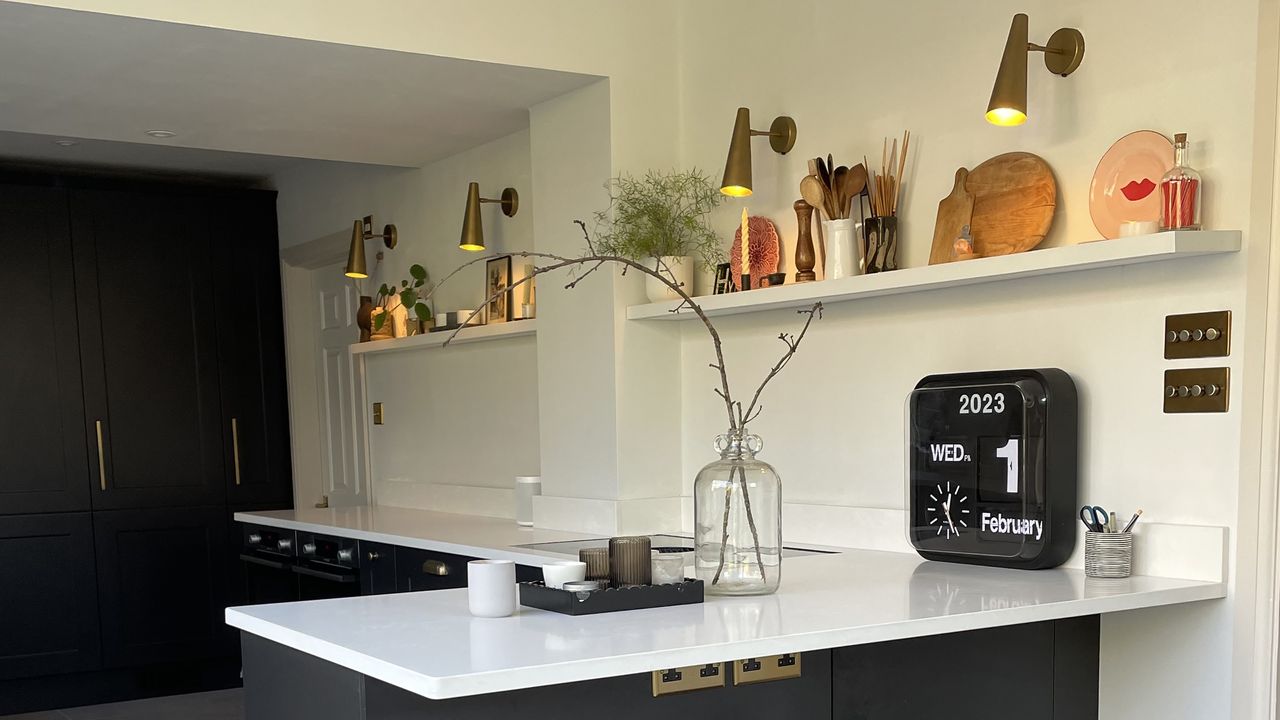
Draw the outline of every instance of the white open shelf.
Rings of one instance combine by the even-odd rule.
[[[818,301],[829,303],[1076,271],[1239,251],[1241,244],[1241,231],[1171,231],[1147,235],[1030,251],[1022,253],[806,283],[786,284],[778,287],[694,298],[709,316],[716,316],[809,306]],[[684,320],[697,317],[687,309],[675,313],[679,300],[629,306],[628,318],[632,320]]]
[[[356,355],[391,352],[440,347],[453,335],[453,330],[420,334],[415,336],[350,344],[350,352]],[[449,346],[535,334],[537,329],[537,319],[530,319],[462,328]]]

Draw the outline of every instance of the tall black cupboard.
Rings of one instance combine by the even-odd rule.
[[[229,686],[239,681],[236,645],[221,616],[240,582],[229,518],[234,510],[290,506],[292,497],[275,193],[259,190],[62,175],[0,174],[0,542],[0,714]]]

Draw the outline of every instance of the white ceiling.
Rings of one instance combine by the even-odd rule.
[[[528,127],[528,107],[595,81],[591,76],[285,38],[0,2],[0,156],[14,157],[48,143],[48,155],[90,162],[257,175],[278,171],[287,160],[312,159],[416,167]],[[241,153],[240,157],[219,159],[202,152],[169,155],[155,146]],[[153,129],[174,130],[176,138],[156,141],[143,133]],[[81,144],[65,149],[51,143],[56,138],[77,138]]]

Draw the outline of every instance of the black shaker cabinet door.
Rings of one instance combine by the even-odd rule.
[[[224,447],[224,461],[228,499],[232,505],[290,503],[292,499],[290,443],[285,371],[280,270],[274,192],[250,191],[220,202],[228,203],[209,221],[214,233],[216,319]]]
[[[92,670],[99,666],[100,658],[97,594],[95,585],[93,535],[89,513],[62,513],[58,514],[0,517],[0,566],[3,570],[3,580],[0,584],[0,679]]]
[[[71,220],[79,310],[85,405],[84,428],[90,454],[91,495],[94,509],[109,509],[222,503],[225,499],[213,301],[210,232],[201,218],[200,201],[183,195],[146,191],[81,190],[71,191]]]
[[[104,664],[110,668],[214,656],[224,652],[223,614],[227,597],[226,528],[225,510],[217,508],[105,511],[94,513],[100,606],[104,621],[102,631]]]
[[[0,514],[84,510],[89,508],[87,449],[82,430],[83,412],[71,244],[67,221],[67,199],[63,190],[51,187],[0,185],[0,257],[0,308],[0,334],[7,346],[0,354],[0,398],[4,398],[0,426]]]

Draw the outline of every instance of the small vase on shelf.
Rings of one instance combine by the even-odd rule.
[[[360,331],[359,338],[360,343],[371,341],[373,301],[371,296],[359,296],[360,304],[357,310],[356,319],[356,324]]]
[[[721,458],[704,467],[697,475],[694,492],[695,512],[695,573],[704,583],[704,592],[714,595],[760,595],[774,593],[780,584],[782,543],[781,524],[782,495],[780,478],[772,466],[756,458],[763,445],[759,436],[736,433],[717,436],[714,446]]]
[[[1161,179],[1160,188],[1161,214],[1160,219],[1160,230],[1198,230],[1202,228],[1200,215],[1203,186],[1200,174],[1185,163],[1187,144],[1187,134],[1178,132],[1175,136],[1175,156],[1174,167]]]

